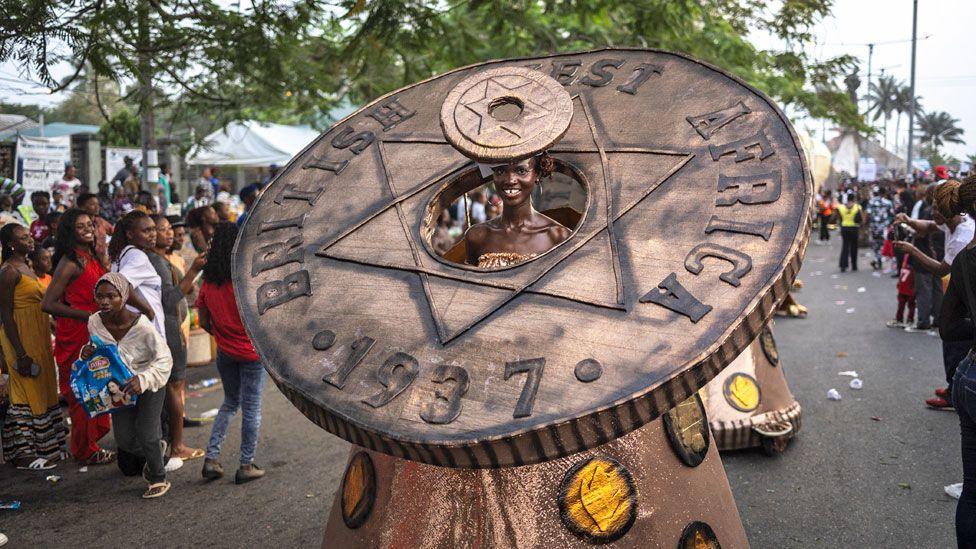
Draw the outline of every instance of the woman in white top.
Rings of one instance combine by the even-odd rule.
[[[133,210],[122,217],[117,225],[109,246],[109,256],[112,262],[111,271],[124,275],[132,286],[132,290],[146,300],[154,312],[153,324],[158,332],[165,337],[165,318],[162,303],[162,280],[146,254],[154,249],[156,240],[156,226],[149,215],[139,210]],[[128,307],[131,312],[138,312],[135,308]]]
[[[113,418],[113,431],[119,449],[145,459],[143,474],[149,485],[142,498],[156,498],[166,494],[171,484],[165,480],[164,459],[165,451],[161,444],[161,413],[165,398],[165,388],[172,366],[172,359],[165,339],[145,316],[128,310],[124,305],[131,289],[127,279],[119,273],[107,273],[101,277],[95,287],[95,299],[100,311],[90,316],[88,322],[89,334],[101,339],[104,343],[116,345],[121,359],[135,374],[124,383],[123,391],[129,395],[138,395],[136,405],[116,411]],[[86,360],[95,350],[90,344],[82,348],[81,357]]]

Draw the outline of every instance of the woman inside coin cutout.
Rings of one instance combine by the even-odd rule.
[[[502,214],[484,222],[473,225],[466,232],[464,237],[467,253],[467,263],[482,268],[496,268],[513,266],[545,253],[567,239],[571,233],[570,229],[536,210],[532,205],[531,194],[541,178],[550,178],[556,163],[546,151],[536,156],[492,166],[492,182],[502,202]]]

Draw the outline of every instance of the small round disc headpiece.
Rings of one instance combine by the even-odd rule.
[[[478,72],[463,80],[449,92],[441,108],[440,123],[447,140],[464,155],[481,162],[505,162],[538,154],[553,146],[568,130],[573,115],[573,104],[569,93],[554,79],[540,72],[522,67],[502,67]]]

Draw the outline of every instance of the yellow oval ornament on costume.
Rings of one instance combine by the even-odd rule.
[[[562,483],[559,503],[563,521],[570,530],[587,540],[595,542],[610,542],[623,536],[633,523],[636,516],[637,494],[630,473],[618,462],[612,459],[603,457],[595,457],[578,464],[568,471]]]
[[[736,409],[745,412],[750,412],[756,409],[761,401],[761,393],[757,382],[752,376],[742,373],[735,373],[726,380],[723,393],[728,403]]]

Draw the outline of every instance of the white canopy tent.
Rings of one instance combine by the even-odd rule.
[[[230,123],[223,128],[208,135],[202,144],[193,147],[186,156],[186,163],[193,165],[255,167],[262,167],[274,164],[282,165],[286,163],[313,140],[318,137],[320,133],[307,126],[292,126],[252,121],[239,121]]]

